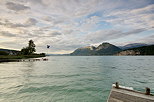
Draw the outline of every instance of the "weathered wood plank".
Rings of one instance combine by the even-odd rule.
[[[107,102],[154,102],[154,96],[152,95],[146,95],[140,92],[134,91],[135,90],[130,90],[122,88],[118,88],[112,87],[110,94],[110,95]]]

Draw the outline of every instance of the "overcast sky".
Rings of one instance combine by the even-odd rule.
[[[154,43],[154,0],[0,0],[0,48],[18,49],[19,50],[27,45],[27,44],[30,39],[34,40],[36,46],[37,52],[47,52],[46,44],[51,46],[48,52],[53,53],[69,53],[77,48],[92,45],[97,45],[103,42],[108,42],[114,44],[118,46],[123,45],[130,43]]]

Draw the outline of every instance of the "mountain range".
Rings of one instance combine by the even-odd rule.
[[[96,55],[112,55],[117,53],[121,51],[122,50],[118,47],[109,43],[103,43],[98,46],[99,47],[89,46],[76,49],[73,53],[69,54],[71,55],[76,55],[80,56],[85,55],[83,56]]]
[[[72,53],[69,55],[78,56],[84,56],[99,55],[120,55],[118,56],[123,55],[154,55],[154,45],[150,45],[142,43],[136,43],[130,44],[123,46],[121,46],[119,47],[109,43],[103,43],[98,46],[99,47],[89,46],[76,49],[73,53]]]
[[[128,44],[124,46],[117,46],[123,50],[134,48],[145,46],[148,46],[148,44],[142,43],[131,43],[133,44]]]

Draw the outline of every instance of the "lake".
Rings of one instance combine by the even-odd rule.
[[[145,87],[150,87],[153,93],[154,91],[154,56],[49,56],[47,61],[23,62],[18,62],[0,63],[0,102],[106,102],[108,96],[113,82],[114,84],[117,80],[121,85],[132,87],[136,90],[142,91],[144,92]]]

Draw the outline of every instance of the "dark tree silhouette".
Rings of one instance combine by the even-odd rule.
[[[36,51],[34,41],[32,40],[29,41],[29,47],[28,45],[29,51],[30,55],[31,54]]]
[[[22,49],[21,50],[21,54],[25,55],[29,55],[34,53],[35,52],[36,52],[35,46],[36,47],[33,40],[30,40],[28,44],[28,47],[26,47]]]

